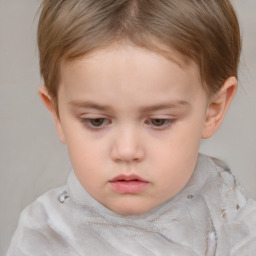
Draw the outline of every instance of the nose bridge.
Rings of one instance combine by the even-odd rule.
[[[143,145],[142,140],[140,136],[139,130],[136,126],[130,125],[125,125],[127,126],[122,126],[118,128],[117,129],[114,136],[113,140],[112,155],[113,160],[118,161],[139,161],[143,159],[144,155]]]

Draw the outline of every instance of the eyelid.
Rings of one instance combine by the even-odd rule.
[[[171,118],[156,117],[152,118],[153,117],[149,118],[146,121],[146,125],[153,127],[155,129],[163,129],[167,128],[172,125],[175,121],[175,119]],[[162,125],[155,125],[151,123],[152,121],[153,120],[160,120],[164,121],[164,124]]]
[[[104,128],[112,122],[108,119],[104,117],[96,117],[94,118],[81,118],[83,124],[84,124],[90,129],[95,130]],[[93,125],[91,122],[91,121],[96,120],[98,119],[102,119],[105,124],[104,124],[97,126]],[[107,121],[107,125],[106,123]]]

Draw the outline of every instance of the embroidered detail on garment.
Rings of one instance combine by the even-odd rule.
[[[63,204],[66,200],[67,198],[68,200],[69,196],[66,190],[64,191],[59,195],[58,200],[59,202]]]
[[[216,231],[213,225],[212,226],[209,232],[207,239],[207,247],[206,256],[214,256],[216,254],[217,242],[218,240]]]

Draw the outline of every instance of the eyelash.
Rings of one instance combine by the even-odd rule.
[[[83,123],[90,128],[95,129],[99,129],[105,126],[106,121],[110,123],[110,121],[109,121],[105,118],[88,118],[86,119],[82,119],[82,123]],[[102,123],[98,125],[95,125],[91,123],[95,121],[102,121]]]
[[[171,119],[159,118],[152,118],[148,120],[147,123],[148,125],[152,125],[155,129],[163,129],[168,127],[175,121]],[[159,123],[160,121],[160,125]]]
[[[86,125],[89,128],[95,130],[103,128],[111,123],[112,122],[105,118],[85,118],[87,119],[82,119],[82,123]],[[151,126],[153,126],[154,129],[163,129],[167,128],[174,123],[175,120],[174,119],[156,118],[151,118],[146,121],[146,125]],[[96,122],[98,121],[101,123],[97,125],[96,125],[92,123],[96,121]],[[153,123],[155,122],[159,122],[160,120],[160,124]]]

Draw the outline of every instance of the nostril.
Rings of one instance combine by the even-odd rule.
[[[111,149],[111,158],[116,162],[139,162],[143,160],[144,156],[144,151],[142,147],[137,140],[133,139],[120,138],[116,140],[115,140],[112,148]]]

